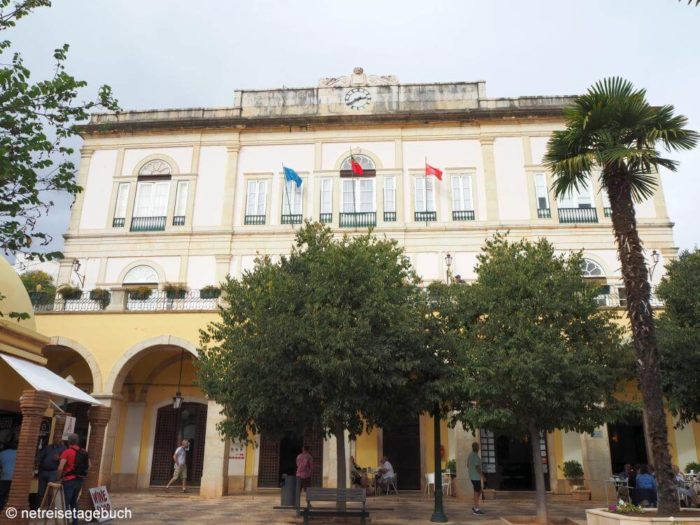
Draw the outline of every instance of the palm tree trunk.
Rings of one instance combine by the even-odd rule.
[[[540,447],[540,436],[539,431],[534,424],[528,424],[529,439],[531,446],[536,493],[536,521],[541,524],[546,525],[548,522],[548,513],[546,499],[546,491]]]
[[[650,287],[645,259],[642,250],[642,244],[638,234],[630,186],[625,174],[615,174],[605,177],[612,210],[612,221],[617,244],[627,299],[627,310],[631,325],[636,356],[638,361],[638,378],[648,425],[648,435],[651,446],[652,459],[659,488],[659,513],[677,512],[679,507],[674,487],[672,465],[669,450],[666,420],[663,403],[659,357],[652,311],[650,303]]]
[[[344,429],[342,425],[335,425],[334,434],[336,438],[336,449],[337,471],[337,488],[344,489],[347,487],[346,482],[346,472],[347,464],[345,456],[345,448]],[[337,510],[345,510],[346,505],[344,501],[337,501]]]

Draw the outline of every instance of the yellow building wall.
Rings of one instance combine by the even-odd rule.
[[[369,467],[373,468],[377,467],[381,458],[381,451],[379,448],[379,437],[380,429],[374,428],[369,432],[364,432],[357,437],[355,443],[355,459],[358,465],[364,468]]]

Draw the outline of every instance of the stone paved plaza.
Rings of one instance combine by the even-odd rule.
[[[215,499],[203,499],[195,494],[168,493],[152,491],[144,493],[112,493],[113,508],[129,507],[132,511],[132,519],[119,522],[150,525],[179,523],[215,525],[232,524],[301,524],[303,520],[295,516],[294,511],[274,510],[274,506],[279,504],[279,493],[272,493],[236,495]],[[411,524],[428,524],[433,507],[432,499],[418,493],[409,493],[396,496],[369,497],[370,523],[388,525]],[[490,525],[501,524],[500,516],[521,516],[534,514],[534,499],[498,499],[484,502],[482,509],[487,513],[480,517],[472,514],[468,503],[447,497],[445,507],[450,523]],[[551,519],[558,520],[568,518],[580,523],[585,523],[585,509],[594,506],[603,506],[603,503],[558,501],[550,503]],[[359,523],[359,518],[333,521],[333,518],[315,518],[312,523]]]

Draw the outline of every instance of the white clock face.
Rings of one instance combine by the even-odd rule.
[[[345,103],[349,108],[357,110],[362,109],[366,107],[370,104],[371,100],[371,96],[369,92],[365,89],[361,88],[352,88],[346,93],[345,98]]]

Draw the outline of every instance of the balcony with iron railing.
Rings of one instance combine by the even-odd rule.
[[[547,219],[551,218],[551,209],[549,208],[538,208],[537,211],[537,215],[539,219]]]
[[[211,311],[216,310],[219,303],[218,291],[214,293],[209,289],[198,290],[194,289],[174,294],[164,290],[153,289],[144,294],[142,289],[117,289],[106,291],[100,290],[84,291],[69,298],[64,298],[59,294],[50,294],[39,292],[34,292],[29,294],[35,312],[77,312],[130,311],[150,312],[167,311]]]
[[[185,216],[177,216],[177,215],[173,217],[173,223],[172,221],[173,226],[184,226],[185,224]]]
[[[559,222],[568,224],[575,223],[598,223],[597,209],[593,208],[558,208]]]
[[[350,213],[340,213],[339,227],[371,227],[376,226],[376,212],[352,212]]]
[[[245,215],[244,220],[244,224],[247,225],[264,225],[266,220],[266,216],[264,215]]]
[[[303,218],[302,214],[283,214],[281,217],[281,224],[301,224],[303,219]]]
[[[612,211],[611,207],[604,207],[604,217],[609,218],[612,216]]]
[[[121,217],[114,217],[113,220],[112,227],[115,228],[121,228],[125,226],[125,218]]]
[[[327,224],[332,222],[332,213],[320,213],[319,217],[319,221],[324,224]]]
[[[383,218],[384,222],[396,222],[397,220],[397,213],[394,211],[384,211],[383,214]]]
[[[436,211],[416,211],[414,215],[414,220],[417,222],[433,222],[437,220],[437,216]]]
[[[475,221],[475,212],[472,210],[454,210],[452,214],[453,221]]]
[[[135,232],[147,232],[164,231],[167,217],[165,216],[156,216],[152,217],[132,217],[130,231]]]

